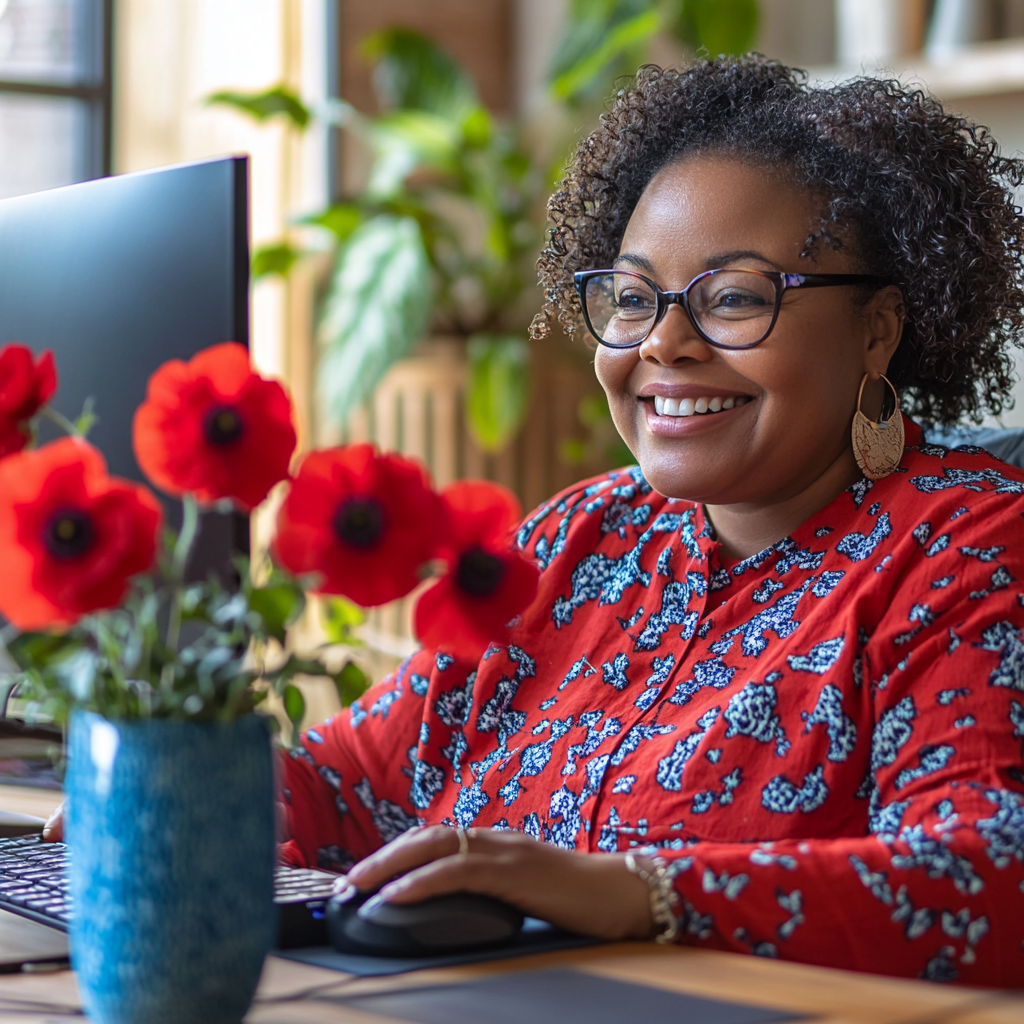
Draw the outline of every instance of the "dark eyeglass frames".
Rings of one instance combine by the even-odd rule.
[[[598,342],[608,347],[623,348],[642,344],[673,303],[682,306],[694,328],[711,345],[724,349],[747,349],[762,343],[771,332],[778,317],[783,293],[788,289],[884,283],[883,279],[870,275],[846,274],[802,274],[723,268],[705,272],[697,276],[682,291],[664,292],[649,279],[632,271],[616,270],[579,271],[573,274],[587,326]]]

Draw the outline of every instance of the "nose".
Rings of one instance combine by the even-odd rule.
[[[676,365],[691,359],[702,363],[713,357],[712,348],[695,328],[680,298],[673,297],[662,316],[646,339],[640,344],[639,356],[642,360],[668,366]]]

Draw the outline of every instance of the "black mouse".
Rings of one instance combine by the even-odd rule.
[[[374,893],[353,888],[330,898],[326,910],[326,917],[333,944],[338,951],[353,954],[399,957],[438,955],[500,944],[513,939],[523,927],[524,915],[519,910],[495,898],[471,893],[453,893],[414,903],[400,904],[382,903],[364,907]]]

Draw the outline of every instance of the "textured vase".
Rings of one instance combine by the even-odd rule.
[[[274,833],[272,756],[267,722],[254,714],[230,723],[193,723],[173,721],[109,721],[92,713],[75,713],[70,724],[66,832],[71,858],[71,955],[86,1013],[99,1024],[238,1024],[253,997],[276,924],[273,896]]]

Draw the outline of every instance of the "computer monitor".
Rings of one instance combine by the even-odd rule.
[[[21,341],[37,353],[50,349],[55,355],[59,380],[54,406],[72,420],[80,414],[87,398],[93,398],[99,418],[88,437],[105,454],[111,474],[143,480],[132,451],[131,428],[134,412],[145,396],[148,377],[169,358],[188,359],[205,347],[228,340],[249,344],[248,170],[246,157],[234,157],[100,179],[0,201],[0,345]],[[249,551],[247,518],[209,514],[204,517],[190,576],[229,565],[233,554]],[[165,502],[170,524],[180,520],[178,504]],[[57,436],[47,423],[42,439]]]

